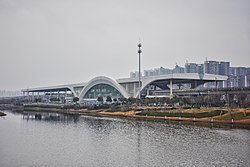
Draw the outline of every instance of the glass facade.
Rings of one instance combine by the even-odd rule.
[[[106,84],[99,84],[92,87],[92,88],[88,90],[86,94],[85,93],[84,98],[93,99],[95,99],[100,96],[105,97],[109,96],[113,98],[119,98],[123,97],[121,93],[118,90],[111,86]]]

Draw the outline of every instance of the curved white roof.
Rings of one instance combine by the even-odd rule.
[[[96,85],[101,84],[106,84],[111,86],[118,90],[124,97],[128,98],[129,96],[125,89],[118,83],[114,80],[108,77],[102,76],[98,76],[100,77],[97,77],[89,81],[86,85],[82,90],[79,96],[79,98],[83,98],[84,96],[88,91],[90,89]]]
[[[111,86],[115,88],[125,97],[129,97],[128,93],[121,84],[132,83],[138,82],[138,78],[125,78],[116,80],[105,76],[100,76],[94,78],[87,83],[83,83],[73,84],[54,86],[46,87],[23,89],[22,92],[41,92],[60,91],[69,90],[73,92],[74,96],[78,96],[75,90],[75,88],[81,88],[81,93],[80,91],[79,97],[83,97],[87,91],[93,87],[94,86],[100,84],[106,84]],[[212,81],[223,81],[227,80],[228,77],[226,76],[210,74],[187,73],[186,73],[174,73],[176,74],[159,75],[147,77],[142,77],[141,80],[142,84],[142,88],[149,84],[150,83],[159,80],[171,80],[176,81],[181,80],[185,82],[194,81],[203,81],[207,82]]]

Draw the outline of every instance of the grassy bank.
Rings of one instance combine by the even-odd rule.
[[[250,119],[250,113],[248,112],[234,112],[236,113],[232,113],[230,114],[224,115],[220,117],[215,118],[215,120],[233,120],[231,119],[236,120]]]
[[[196,121],[207,122],[230,123],[239,123],[250,124],[250,110],[241,108],[236,109],[220,108],[219,107],[215,108],[183,108],[150,106],[146,106],[116,105],[94,106],[86,107],[78,105],[74,105],[68,106],[70,105],[56,104],[29,104],[24,106],[24,110],[29,111],[46,111],[70,113],[74,113],[90,115],[112,117],[110,116],[124,117],[128,117],[146,119],[167,119],[177,121]]]

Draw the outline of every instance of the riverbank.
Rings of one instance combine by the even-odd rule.
[[[6,116],[6,114],[2,112],[0,112],[0,116]]]
[[[0,110],[18,110],[22,111],[24,108],[24,106],[22,105],[6,104],[0,104]]]
[[[195,122],[217,123],[228,124],[237,124],[250,125],[250,108],[233,108],[235,109],[227,108],[212,107],[210,108],[188,108],[184,109],[169,107],[162,107],[142,106],[144,107],[138,106],[118,106],[107,108],[103,108],[99,107],[90,109],[72,106],[68,106],[57,104],[28,104],[23,107],[25,111],[45,111],[67,113],[71,113],[87,115],[95,116],[112,117],[122,117],[139,119],[162,120],[176,121]]]
[[[141,119],[160,120],[178,121],[193,122],[200,122],[213,123],[232,124],[237,124],[250,125],[250,109],[242,109],[240,108],[228,111],[226,110],[228,109],[214,108],[206,108],[206,110],[215,111],[220,109],[226,111],[226,113],[222,115],[213,116],[209,117],[198,118],[194,117],[184,117],[178,116],[180,117],[174,116],[158,116],[159,110],[158,112],[156,111],[154,116],[153,114],[149,115],[141,115],[142,112],[138,111],[117,112],[110,112],[104,111],[100,113],[103,116],[114,116],[127,117]],[[204,112],[204,109],[196,109],[196,113],[200,113]],[[239,114],[244,115],[245,112],[246,117],[233,117],[236,115],[238,116]],[[160,113],[164,113],[161,110]],[[185,114],[185,110],[182,114]]]
[[[63,113],[78,114],[94,116],[111,117],[118,117],[138,119],[153,120],[166,120],[173,121],[196,122],[212,123],[227,124],[235,124],[250,125],[250,108],[222,108],[218,107],[202,108],[185,108],[163,107],[141,106],[112,106],[108,108],[96,107],[90,109],[85,107],[77,106],[71,106],[60,104],[26,104],[28,105],[18,106],[10,105],[0,106],[0,108],[16,110],[33,111],[40,112],[38,111],[47,112],[58,112]]]

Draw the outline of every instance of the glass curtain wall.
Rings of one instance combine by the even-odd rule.
[[[88,90],[86,94],[85,93],[84,98],[91,99],[95,99],[101,96],[104,97],[111,96],[109,97],[116,98],[121,98],[123,97],[121,93],[118,90],[111,86],[106,84],[99,84],[92,87],[92,88]]]

